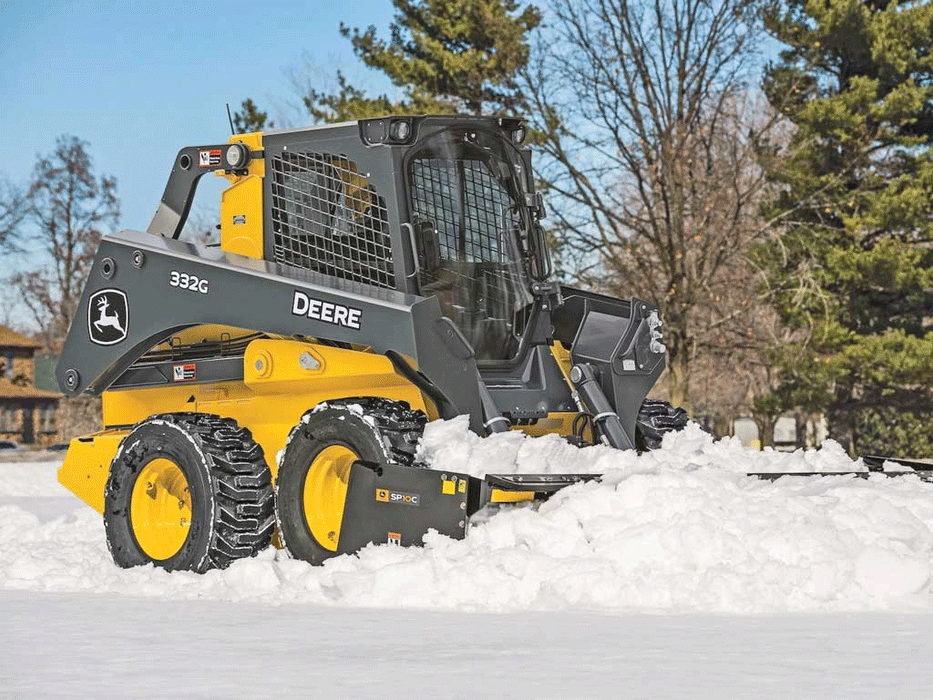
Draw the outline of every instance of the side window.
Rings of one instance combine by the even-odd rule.
[[[275,261],[342,278],[389,288],[395,287],[391,242],[388,227],[388,214],[384,197],[380,196],[364,174],[360,173],[356,163],[345,156],[310,152],[283,152],[272,158],[272,203],[273,249]]]
[[[502,153],[495,138],[465,132],[432,136],[413,154],[407,164],[410,211],[413,225],[419,237],[420,293],[438,297],[443,313],[458,326],[472,346],[478,360],[499,361],[515,358],[526,318],[517,313],[532,302],[525,281],[520,239],[523,225],[521,204],[514,186],[514,171]]]
[[[462,160],[427,158],[420,158],[412,161],[413,213],[416,220],[432,222],[437,230],[440,256],[444,260],[477,263],[505,263],[509,261],[508,245],[509,239],[521,222],[509,194],[493,174],[489,165],[478,160]]]

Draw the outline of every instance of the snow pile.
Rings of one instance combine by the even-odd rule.
[[[13,498],[61,497],[70,495],[70,492],[59,484],[55,473],[61,462],[26,462],[2,463],[2,453],[0,453],[0,497],[5,502]]]
[[[429,535],[425,548],[369,547],[358,555],[335,558],[317,569],[270,549],[258,557],[202,576],[182,572],[171,574],[149,567],[123,571],[111,564],[99,516],[87,507],[71,509],[75,500],[64,501],[69,511],[44,523],[24,497],[29,490],[8,474],[23,473],[20,465],[0,465],[0,588],[60,591],[90,591],[123,595],[258,601],[263,603],[306,602],[355,606],[452,608],[474,610],[558,609],[571,608],[656,611],[933,610],[933,486],[914,477],[857,479],[850,476],[787,478],[772,482],[746,477],[743,472],[860,470],[833,442],[818,451],[793,453],[749,452],[733,439],[714,442],[695,426],[667,438],[663,450],[641,456],[600,447],[577,449],[554,437],[530,439],[511,432],[482,440],[469,433],[462,419],[430,426],[421,451],[435,468],[472,473],[602,472],[605,479],[567,488],[539,507],[506,507],[475,523],[465,541]],[[37,498],[60,494],[52,468],[33,471]]]
[[[602,446],[578,449],[556,434],[530,440],[521,432],[500,433],[486,439],[467,431],[468,417],[461,416],[452,420],[429,423],[420,447],[420,457],[439,468],[480,476],[490,473],[607,473],[620,470],[626,473],[693,470],[706,467],[746,474],[764,472],[842,472],[867,470],[861,461],[853,462],[837,442],[828,439],[819,450],[784,453],[771,450],[753,451],[746,449],[737,437],[715,441],[695,423],[690,423],[683,431],[665,436],[663,449],[639,455],[633,451],[621,451]]]

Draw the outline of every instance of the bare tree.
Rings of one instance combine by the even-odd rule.
[[[0,177],[0,249],[11,250],[16,249],[16,238],[21,224],[27,213],[27,200],[25,192],[4,177]]]
[[[743,76],[755,57],[754,0],[555,0],[555,24],[527,77],[525,89],[547,165],[538,173],[556,199],[557,225],[554,234],[565,262],[579,280],[613,293],[640,295],[658,305],[664,316],[669,368],[668,383],[671,402],[690,406],[694,363],[701,352],[717,348],[724,364],[734,363],[748,341],[737,342],[759,311],[754,269],[744,259],[750,244],[765,229],[758,218],[758,200],[765,181],[754,155],[761,135],[778,121],[748,90]]]
[[[103,229],[115,226],[119,217],[119,205],[116,195],[116,181],[111,177],[96,177],[87,150],[87,143],[73,136],[60,136],[53,153],[37,158],[28,193],[29,203],[28,217],[35,226],[25,243],[37,245],[45,253],[43,263],[34,269],[16,274],[12,281],[37,324],[44,342],[50,351],[58,352],[72,320]]]

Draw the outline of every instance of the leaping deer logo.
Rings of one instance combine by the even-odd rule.
[[[126,333],[121,324],[119,316],[116,312],[108,315],[107,311],[109,303],[106,297],[103,296],[98,299],[98,304],[99,317],[93,324],[100,332],[106,327],[111,327],[117,330],[122,335]]]
[[[89,299],[87,310],[87,326],[90,339],[93,343],[100,345],[111,345],[121,342],[126,338],[129,325],[129,308],[126,295],[123,291],[116,289],[105,289],[97,292]]]

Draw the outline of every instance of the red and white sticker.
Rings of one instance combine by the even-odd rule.
[[[192,381],[196,379],[196,364],[191,363],[189,364],[179,364],[173,365],[173,382],[179,382]]]
[[[212,149],[210,150],[199,150],[199,161],[198,163],[199,167],[208,167],[220,165],[221,161],[221,149]]]

